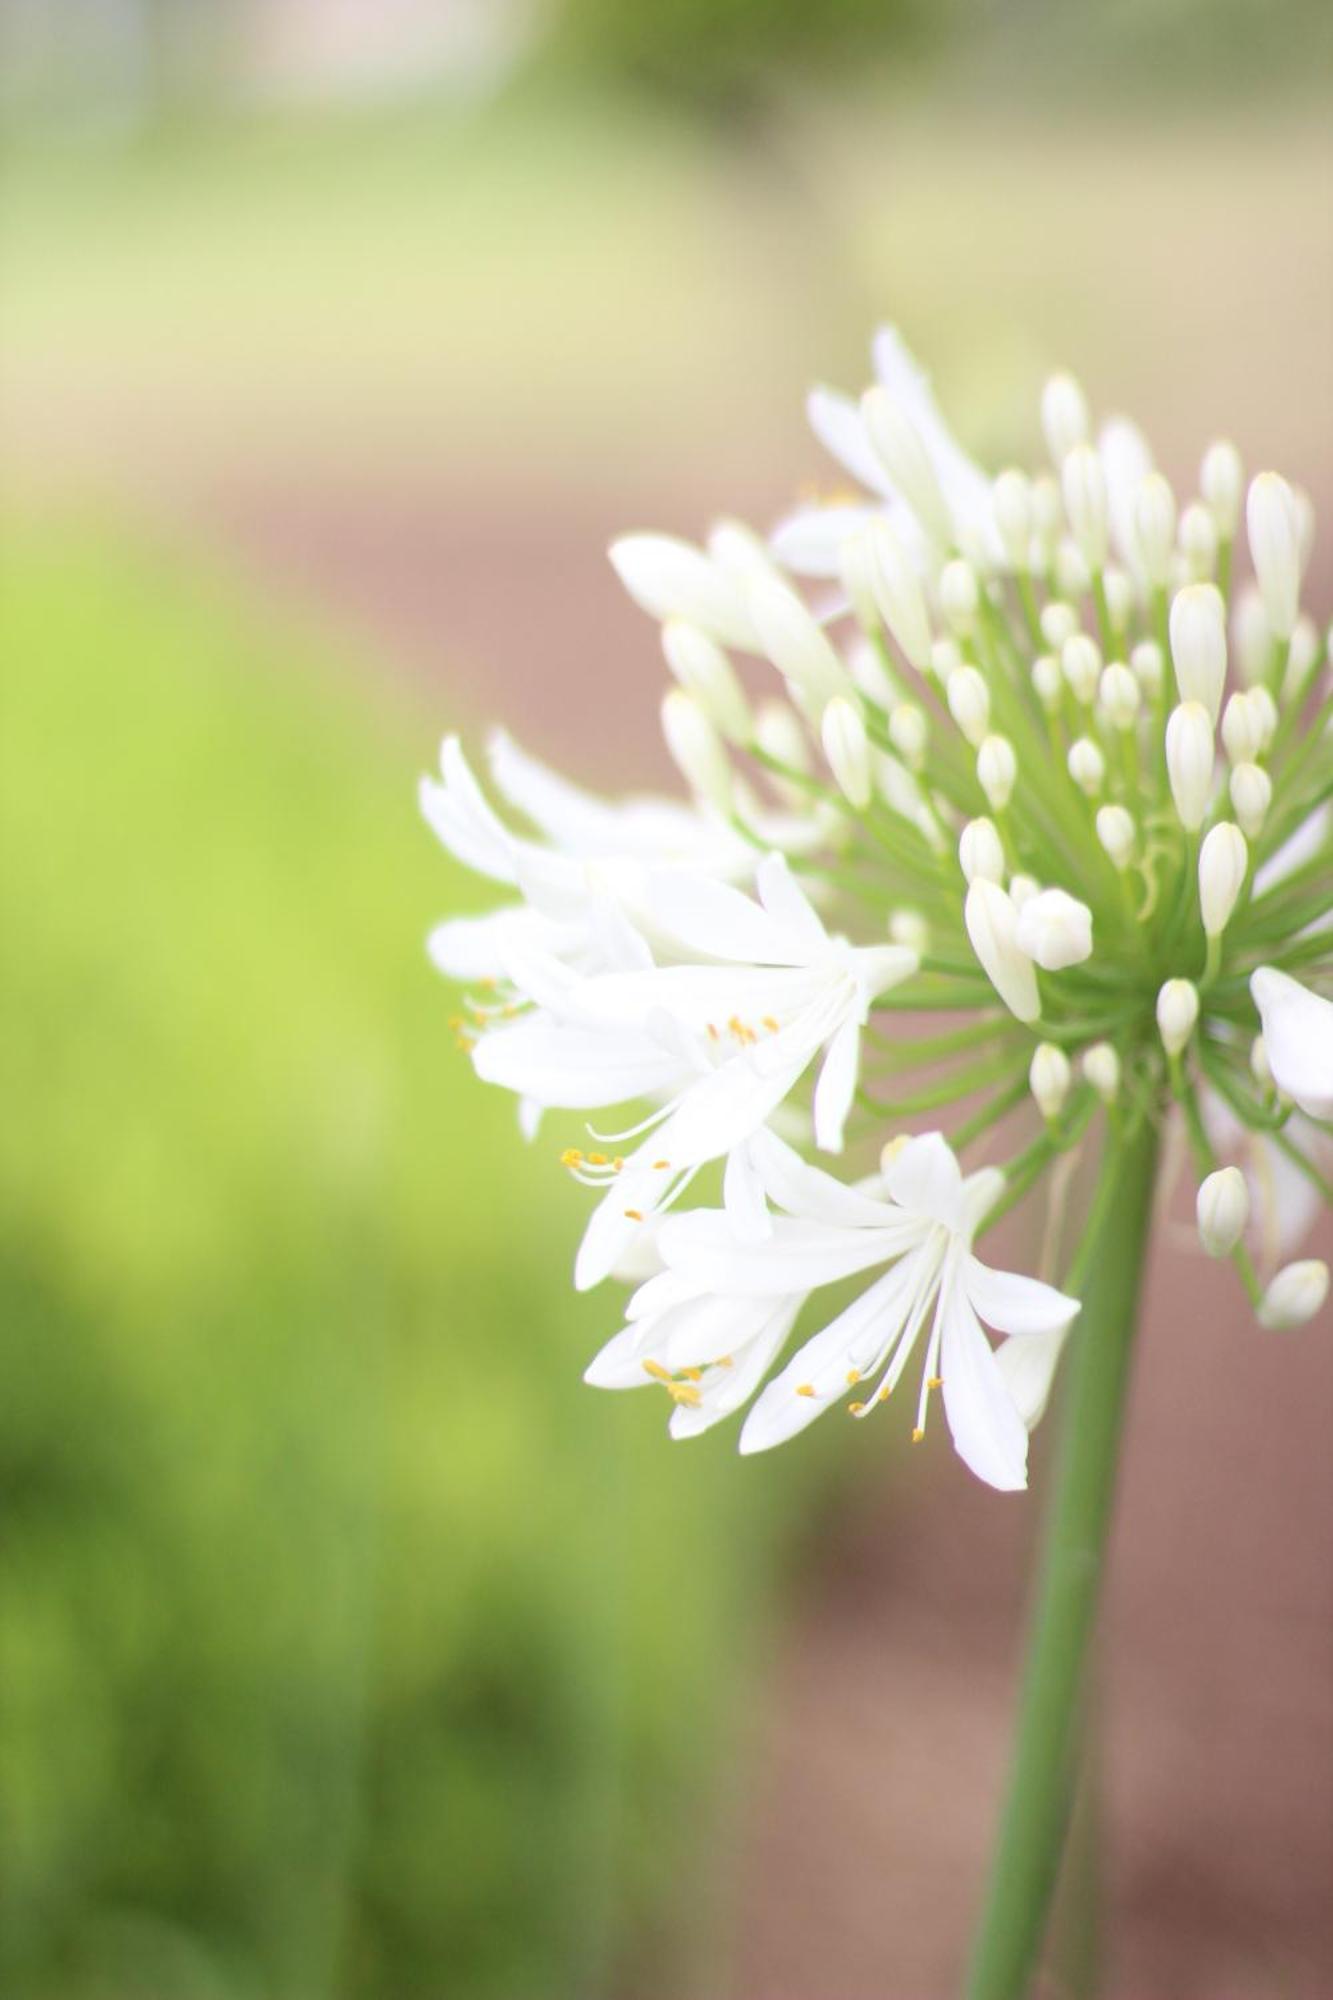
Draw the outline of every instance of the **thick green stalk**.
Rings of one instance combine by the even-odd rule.
[[[1077,1262],[1085,1278],[1085,1302],[1071,1342],[1071,1373],[1039,1592],[1029,1647],[1013,1769],[967,1993],[970,2000],[1019,2000],[1032,1989],[1069,1822],[1077,1763],[1086,1662],[1095,1619],[1112,1506],[1131,1354],[1149,1234],[1158,1139],[1153,1119],[1145,1117],[1132,1133],[1109,1139],[1098,1190]]]

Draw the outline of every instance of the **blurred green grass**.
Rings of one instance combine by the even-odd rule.
[[[545,1145],[519,1145],[509,1104],[485,1092],[450,1046],[450,996],[427,969],[420,939],[433,916],[477,899],[416,820],[412,784],[430,735],[368,692],[339,648],[166,547],[83,522],[8,521],[0,627],[6,681],[0,774],[7,957],[1,1042],[8,1112],[0,1155],[0,1299],[6,1355],[0,1411],[0,1987],[16,2000],[93,1996],[594,1995],[658,1934],[664,1983],[706,1944],[719,1782],[761,1610],[780,1485],[717,1438],[670,1448],[657,1398],[601,1399],[578,1379],[614,1308],[567,1287],[580,1207]]]

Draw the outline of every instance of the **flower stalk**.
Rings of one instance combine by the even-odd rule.
[[[1072,1349],[1063,1433],[1026,1668],[1014,1762],[967,1992],[970,2000],[1016,2000],[1030,1990],[1049,1916],[1073,1803],[1087,1671],[1111,1518],[1132,1351],[1149,1238],[1158,1141],[1156,1119],[1144,1114],[1134,1130],[1107,1144],[1097,1194],[1077,1262],[1091,1277]],[[1083,1270],[1075,1270],[1068,1282],[1079,1286]]]

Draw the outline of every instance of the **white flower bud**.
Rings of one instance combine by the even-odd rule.
[[[900,689],[885,664],[880,647],[865,635],[857,635],[846,649],[845,663],[851,678],[858,691],[882,709],[890,709],[899,696]]]
[[[976,879],[968,888],[964,910],[965,926],[975,954],[1003,1002],[1020,1021],[1034,1022],[1040,1015],[1040,1000],[1034,966],[1017,944],[1016,933],[1019,915],[1006,891],[990,879]]]
[[[1081,632],[1077,632],[1065,641],[1061,654],[1061,666],[1064,677],[1075,697],[1082,705],[1091,706],[1097,693],[1102,665],[1100,649],[1092,638]]]
[[[1172,657],[1181,700],[1200,702],[1209,712],[1210,720],[1216,725],[1225,682],[1227,659],[1225,608],[1220,592],[1210,583],[1191,584],[1177,592],[1171,603],[1169,624]]]
[[[1062,371],[1050,377],[1044,386],[1041,402],[1042,427],[1053,463],[1060,468],[1069,452],[1086,443],[1089,431],[1089,415],[1087,403],[1081,386],[1071,374]]]
[[[1160,688],[1163,674],[1163,660],[1161,648],[1154,640],[1144,640],[1136,644],[1130,655],[1130,666],[1144,694],[1150,701],[1155,698]]]
[[[1113,804],[1101,807],[1096,814],[1095,826],[1099,841],[1115,867],[1120,870],[1127,868],[1133,856],[1136,837],[1136,829],[1133,817],[1125,807]]]
[[[1178,533],[1179,547],[1188,579],[1194,581],[1209,580],[1214,574],[1217,552],[1217,528],[1212,513],[1200,502],[1192,502],[1182,513]]]
[[[916,703],[900,702],[893,707],[889,714],[888,723],[889,736],[895,748],[912,770],[919,769],[924,759],[928,740],[928,723],[925,713]]]
[[[649,614],[660,619],[682,616],[725,644],[753,647],[755,635],[737,582],[699,549],[676,537],[653,533],[633,533],[614,540],[607,553],[628,594]]]
[[[1259,1086],[1266,1091],[1272,1087],[1273,1079],[1264,1035],[1260,1033],[1254,1039],[1251,1045],[1249,1064],[1252,1077]]]
[[[919,434],[905,410],[882,384],[876,384],[862,396],[861,409],[874,451],[887,472],[891,484],[915,514],[924,532],[940,549],[947,548],[954,538],[952,521],[929,456]]]
[[[1279,639],[1289,639],[1298,614],[1302,568],[1302,524],[1297,500],[1286,480],[1274,472],[1263,472],[1251,482],[1246,503],[1246,522],[1250,552],[1270,631]]]
[[[661,707],[661,722],[667,747],[686,782],[695,793],[725,813],[730,813],[733,801],[733,773],[726,751],[714,726],[694,696],[680,686],[666,692]]]
[[[1107,547],[1107,495],[1105,475],[1100,456],[1089,444],[1078,444],[1067,453],[1061,467],[1061,484],[1065,507],[1074,539],[1090,571],[1100,570],[1105,563]]]
[[[1001,884],[1005,871],[1005,859],[1002,841],[992,820],[979,816],[963,827],[959,842],[959,861],[964,876],[969,884],[977,880],[988,880]]]
[[[1078,629],[1078,617],[1073,605],[1057,599],[1046,603],[1040,614],[1040,627],[1044,641],[1054,652],[1059,653],[1066,642]]]
[[[1229,922],[1245,880],[1248,864],[1248,845],[1239,827],[1228,821],[1213,826],[1205,836],[1199,853],[1198,874],[1200,905],[1204,930],[1208,937],[1221,936]]]
[[[978,746],[989,728],[990,698],[985,681],[978,669],[969,664],[956,669],[950,676],[946,689],[946,697],[951,714],[965,738],[974,746]]]
[[[713,639],[700,628],[680,619],[668,619],[661,628],[661,642],[667,663],[679,684],[694,695],[702,708],[723,735],[742,745],[753,736],[753,721],[747,696],[727,655]]]
[[[864,723],[858,709],[852,702],[838,695],[825,705],[821,726],[821,740],[829,766],[839,786],[850,803],[861,812],[869,805],[872,792],[869,746]]]
[[[975,630],[979,597],[976,576],[970,564],[960,557],[945,564],[939,580],[939,602],[944,618],[956,636],[964,639]]]
[[[977,752],[976,771],[978,781],[992,809],[1000,812],[1008,802],[1012,794],[1017,774],[1017,758],[1009,739],[996,734],[989,734],[982,741]]]
[[[1091,585],[1091,570],[1077,542],[1066,535],[1057,544],[1054,569],[1056,586],[1064,598],[1079,598],[1086,594]]]
[[[799,691],[818,714],[827,701],[838,695],[851,696],[854,692],[849,676],[829,639],[795,591],[774,576],[757,573],[751,576],[746,587],[748,609],[764,650],[794,690]]]
[[[1186,831],[1198,831],[1206,815],[1214,774],[1214,738],[1208,711],[1198,702],[1186,702],[1175,708],[1168,719],[1165,739],[1166,759],[1171,790],[1178,817]]]
[[[1205,1252],[1212,1257],[1228,1257],[1241,1239],[1249,1219],[1250,1201],[1244,1176],[1237,1166],[1227,1166],[1208,1175],[1197,1190],[1196,1213],[1199,1236]]]
[[[1115,632],[1120,633],[1127,629],[1135,607],[1136,595],[1134,583],[1128,572],[1118,566],[1108,565],[1103,574],[1103,588],[1110,624]]]
[[[1026,903],[1040,892],[1040,885],[1035,878],[1025,873],[1016,873],[1009,879],[1008,890],[1012,901],[1016,909],[1021,912]]]
[[[1260,754],[1263,740],[1264,718],[1260,707],[1254,703],[1250,690],[1240,690],[1230,696],[1223,711],[1221,722],[1222,741],[1228,758],[1233,764],[1254,762]]]
[[[921,912],[908,908],[899,908],[890,913],[888,928],[891,941],[914,951],[919,958],[928,954],[930,939],[929,927]]]
[[[1299,699],[1308,674],[1315,665],[1322,649],[1321,637],[1313,619],[1306,614],[1298,618],[1291,634],[1287,665],[1280,692],[1282,702],[1294,702]]]
[[[1243,486],[1243,472],[1239,453],[1229,441],[1222,440],[1211,444],[1205,453],[1200,470],[1200,491],[1213,516],[1220,539],[1229,541],[1234,538],[1239,521]]]
[[[946,687],[950,677],[962,663],[962,653],[956,641],[949,637],[943,637],[934,641],[930,651],[929,670],[941,687]]]
[[[1111,1103],[1118,1093],[1121,1073],[1120,1059],[1114,1045],[1103,1041],[1092,1045],[1083,1053],[1081,1065],[1084,1077],[1104,1103]]]
[[[925,672],[931,664],[931,630],[925,599],[916,571],[900,541],[885,521],[877,517],[868,529],[870,583],[882,618],[903,655],[918,672]]]
[[[1069,773],[1075,784],[1090,798],[1100,791],[1105,779],[1105,758],[1099,747],[1091,738],[1081,737],[1070,746],[1067,759]]]
[[[1260,715],[1262,727],[1261,754],[1269,748],[1278,727],[1279,715],[1275,700],[1266,685],[1260,683],[1249,689],[1251,701]]]
[[[1064,684],[1059,662],[1052,655],[1041,655],[1034,661],[1031,672],[1032,686],[1044,709],[1053,713],[1060,707]]]
[[[1059,888],[1044,889],[1025,902],[1019,912],[1016,936],[1019,947],[1042,969],[1055,972],[1086,961],[1093,954],[1092,913],[1088,906]]]
[[[715,522],[707,535],[707,551],[717,565],[734,578],[741,579],[757,572],[773,573],[774,566],[766,543],[754,530],[738,519],[724,517]]]
[[[1328,1265],[1319,1259],[1309,1259],[1287,1265],[1277,1273],[1268,1286],[1257,1308],[1257,1318],[1262,1326],[1271,1330],[1286,1330],[1308,1322],[1320,1309],[1328,1296],[1330,1279]]]
[[[1255,585],[1247,584],[1237,593],[1232,611],[1231,628],[1232,650],[1241,679],[1249,686],[1261,681],[1267,672],[1273,651],[1273,638],[1261,595]]]
[[[755,742],[767,756],[797,772],[808,773],[810,762],[807,738],[797,717],[787,703],[777,698],[771,698],[761,703],[756,711],[755,726]]]
[[[1140,685],[1131,669],[1123,662],[1113,662],[1104,669],[1098,687],[1099,702],[1108,722],[1117,730],[1127,731],[1134,726],[1142,700]]]
[[[1165,982],[1159,990],[1156,1003],[1156,1018],[1163,1045],[1169,1056],[1178,1055],[1186,1046],[1194,1030],[1199,1012],[1199,995],[1196,986],[1188,979],[1174,978]]]
[[[1032,488],[1027,478],[1020,470],[1006,469],[994,481],[993,496],[994,514],[998,531],[1011,567],[1020,572],[1029,569],[1034,519]]]
[[[1254,840],[1262,830],[1272,799],[1272,782],[1265,770],[1253,762],[1242,762],[1235,765],[1230,776],[1229,790],[1232,806],[1241,829],[1247,839]]]
[[[1032,1094],[1044,1118],[1050,1120],[1057,1117],[1066,1100],[1072,1079],[1072,1069],[1069,1059],[1060,1047],[1044,1041],[1034,1051],[1029,1070],[1029,1081]]]
[[[1134,509],[1135,536],[1145,575],[1151,584],[1160,586],[1166,584],[1174,550],[1177,519],[1176,500],[1169,483],[1160,473],[1150,472],[1141,481],[1135,498]]]

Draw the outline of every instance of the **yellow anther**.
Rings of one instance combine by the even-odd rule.
[[[847,1406],[849,1413],[855,1416],[861,1415],[866,1410],[866,1404],[861,1401],[853,1401]]]
[[[771,1033],[778,1033],[780,1030],[780,1025],[776,1018],[771,1015],[765,1015],[762,1019],[762,1025]]]
[[[717,1041],[720,1037],[720,1032],[715,1023],[709,1022],[707,1025],[707,1033],[711,1040]]]
[[[675,1402],[690,1408],[700,1408],[702,1403],[702,1396],[698,1389],[688,1384],[673,1383],[669,1385],[671,1396]]]
[[[513,1018],[519,1015],[523,1010],[522,1003],[516,1002],[512,1002],[505,1005],[502,1010],[502,1013],[505,1018]]]
[[[878,1403],[883,1403],[888,1401],[892,1392],[890,1385],[885,1385],[880,1388],[875,1399]]]
[[[625,1218],[638,1223],[642,1223],[644,1219],[643,1213],[637,1209],[627,1208],[624,1212]]]
[[[729,1354],[718,1357],[713,1365],[725,1368],[731,1368],[735,1365],[733,1356]]]
[[[854,1367],[848,1370],[846,1377],[846,1382],[848,1386],[855,1386],[861,1379],[861,1371]]]
[[[691,1366],[680,1369],[680,1373],[689,1381],[697,1383],[703,1379],[703,1371],[699,1367]]]
[[[880,1159],[881,1169],[886,1171],[908,1143],[911,1135],[902,1132],[890,1140],[882,1149]]]
[[[581,1150],[575,1147],[571,1147],[564,1150],[560,1156],[560,1164],[571,1169],[578,1167],[583,1163],[584,1156]]]
[[[924,1429],[918,1427],[913,1430],[912,1435],[912,1442],[915,1444],[921,1442],[924,1438],[925,1434]]]
[[[943,1378],[938,1376],[929,1377],[926,1385],[928,1390],[937,1390],[943,1388]]]
[[[656,1171],[662,1171],[669,1170],[670,1166],[669,1160],[665,1159],[660,1159],[653,1162],[653,1169]]]
[[[668,1385],[672,1382],[672,1377],[669,1371],[662,1365],[652,1360],[644,1360],[641,1364],[645,1372],[654,1379]]]
[[[475,1037],[465,1033],[460,1033],[456,1036],[455,1045],[460,1052],[471,1053],[476,1046]]]
[[[816,1390],[812,1384],[806,1383],[798,1386],[795,1391],[797,1395],[808,1398],[813,1398],[816,1394]]]
[[[618,1174],[624,1169],[625,1161],[623,1157],[616,1156],[611,1163],[613,1171]]]
[[[732,1035],[737,1038],[743,1038],[744,1032],[742,1024],[735,1014],[728,1019],[727,1026]]]
[[[609,1164],[608,1156],[603,1153],[594,1151],[587,1155],[589,1164],[600,1167]]]
[[[456,1014],[449,1017],[448,1022],[448,1026],[456,1033],[464,1029],[466,1024],[463,1016]]]

